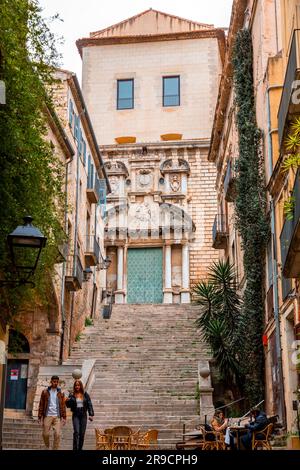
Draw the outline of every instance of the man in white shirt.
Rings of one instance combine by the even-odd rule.
[[[46,448],[49,449],[50,445],[50,432],[51,426],[54,430],[53,450],[57,450],[60,444],[61,428],[61,424],[64,425],[66,421],[66,414],[65,397],[58,386],[59,380],[59,376],[52,376],[51,381],[51,385],[46,389],[42,391],[39,406],[38,418],[39,422],[43,424],[43,438]]]

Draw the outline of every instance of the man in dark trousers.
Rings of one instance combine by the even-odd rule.
[[[43,423],[43,438],[46,448],[49,449],[50,445],[49,439],[51,426],[54,430],[53,450],[59,449],[61,432],[61,424],[64,425],[66,421],[66,408],[64,395],[58,386],[59,380],[59,376],[52,376],[50,386],[42,391],[39,405],[38,418],[39,423]]]
[[[254,420],[252,422],[251,420],[249,424],[245,424],[248,429],[248,433],[243,436],[242,435],[241,441],[246,450],[251,450],[252,446],[252,436],[253,432],[259,431],[264,429],[267,425],[268,424],[268,420],[266,413],[256,408],[251,411],[251,416]],[[259,438],[259,433],[257,437]]]

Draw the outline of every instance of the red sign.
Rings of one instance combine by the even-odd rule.
[[[19,370],[17,369],[11,369],[10,374],[10,380],[18,380]]]

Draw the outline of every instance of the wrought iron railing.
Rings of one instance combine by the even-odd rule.
[[[86,238],[86,253],[93,253],[95,256],[98,264],[100,261],[100,247],[98,242],[95,236],[93,235],[87,235]]]
[[[300,216],[300,172],[298,169],[296,176],[292,196],[294,201],[294,205],[293,218],[291,219],[286,219],[280,236],[281,252],[281,259],[283,270],[287,259],[291,243],[293,239],[294,232],[299,220]]]
[[[296,78],[296,74],[299,69],[300,60],[299,53],[299,48],[300,30],[295,30],[293,34],[285,77],[279,109],[278,114],[278,130],[279,140],[280,146],[282,143],[286,121],[288,114],[291,97],[293,89],[292,87],[293,83]]]
[[[76,278],[79,285],[82,286],[84,274],[83,273],[83,269],[82,264],[78,255],[77,255],[74,260],[74,255],[68,257],[67,263],[66,276]]]
[[[217,214],[215,217],[212,232],[213,239],[214,241],[219,233],[226,234],[227,232],[226,216],[223,214]]]

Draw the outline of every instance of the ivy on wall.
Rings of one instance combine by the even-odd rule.
[[[237,163],[237,179],[236,183],[237,193],[235,202],[236,224],[241,237],[244,259],[244,266],[246,282],[243,298],[242,319],[240,326],[240,334],[243,339],[243,347],[241,353],[241,364],[245,378],[244,391],[251,406],[263,399],[264,395],[264,363],[262,339],[264,314],[264,273],[265,251],[269,233],[268,222],[266,215],[266,203],[264,182],[263,159],[261,148],[261,133],[256,123],[254,89],[253,84],[252,40],[250,30],[244,29],[237,32],[232,58],[236,113],[236,118],[239,140],[239,157]]]
[[[1,311],[1,318],[6,320],[18,310],[18,305],[28,298],[38,295],[42,301],[46,296],[47,285],[57,257],[57,248],[64,236],[61,223],[64,206],[62,197],[63,169],[61,164],[46,138],[47,132],[46,119],[44,111],[46,101],[51,105],[50,89],[53,84],[51,71],[57,63],[58,57],[54,44],[54,38],[42,17],[39,5],[36,0],[1,0],[0,31],[1,62],[0,79],[6,83],[6,104],[0,106],[0,267],[1,277],[9,275],[11,268],[6,245],[6,236],[21,223],[24,215],[31,215],[34,219],[33,223],[47,236],[47,244],[41,255],[35,277],[37,289],[33,291],[24,287],[13,289],[1,289],[0,295]]]

